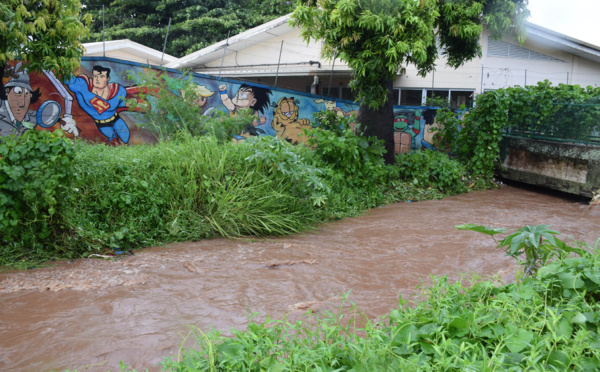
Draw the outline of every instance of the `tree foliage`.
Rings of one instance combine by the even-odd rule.
[[[180,57],[196,51],[226,38],[228,34],[235,35],[292,11],[294,7],[293,1],[269,0],[264,1],[254,0],[191,0],[187,1],[163,0],[90,0],[85,2],[86,12],[93,16],[94,21],[91,27],[91,33],[87,41],[101,41],[103,36],[103,19],[102,8],[104,4],[104,36],[106,40],[129,39],[158,50],[163,49],[169,21],[171,19],[166,49],[167,54]]]
[[[490,29],[493,37],[499,38],[504,32],[517,37],[522,42],[524,33],[523,22],[529,14],[526,8],[527,0],[310,0],[299,3],[292,16],[291,25],[302,28],[302,35],[305,40],[314,39],[323,41],[322,57],[329,58],[337,57],[346,62],[353,71],[354,76],[350,85],[356,91],[358,99],[376,110],[387,101],[387,88],[384,82],[395,78],[401,67],[410,64],[415,65],[422,76],[434,70],[437,57],[441,54],[447,58],[448,65],[456,68],[481,53],[479,38],[484,25]]]
[[[86,31],[85,23],[92,19],[88,17],[82,17],[80,13],[81,3],[77,0],[34,0],[30,1],[14,0],[3,0],[0,4],[0,66],[4,66],[8,60],[23,60],[25,65],[30,72],[46,70],[52,70],[60,77],[71,76],[79,64],[80,58],[84,54],[84,49],[80,41]]]

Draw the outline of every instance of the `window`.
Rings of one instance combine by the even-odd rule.
[[[474,91],[450,91],[450,105],[452,109],[460,108],[463,105],[468,108],[472,106],[472,102],[474,97]]]
[[[333,99],[343,99],[347,100],[354,101],[356,97],[353,91],[348,87],[344,87],[332,86],[330,89],[327,85],[321,88],[321,95],[329,97]]]
[[[429,100],[433,98],[433,100],[438,101],[444,100],[448,102],[450,90],[427,90],[426,94],[426,98]]]
[[[451,109],[456,109],[463,105],[467,107],[471,107],[474,96],[474,90],[433,89],[412,89],[396,88],[400,97],[400,105],[405,106],[411,106],[436,105],[446,105],[449,103]]]
[[[393,89],[393,100],[392,98],[393,105],[397,105],[399,104],[400,90],[401,89]]]
[[[421,89],[415,90],[417,89],[400,89],[400,105],[405,106],[422,106],[422,100],[423,90]]]
[[[354,101],[355,99],[356,98],[354,93],[351,88],[347,87],[342,87],[341,90],[341,98],[344,99]]]
[[[322,90],[322,95],[336,99],[340,97],[339,88],[335,86],[331,87],[327,86],[323,86],[321,90]]]

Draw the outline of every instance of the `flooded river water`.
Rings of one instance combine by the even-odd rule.
[[[316,312],[333,309],[339,301],[339,296],[351,290],[350,298],[368,317],[375,318],[386,314],[397,305],[399,291],[405,298],[415,293],[415,287],[432,274],[457,278],[459,273],[498,274],[508,280],[514,279],[515,263],[495,247],[490,237],[472,232],[455,230],[454,225],[468,223],[515,229],[524,225],[550,224],[556,230],[592,244],[600,235],[600,207],[589,208],[586,203],[512,187],[470,193],[433,201],[395,204],[372,210],[359,217],[326,224],[313,231],[290,237],[263,239],[217,239],[144,249],[132,256],[113,261],[87,259],[62,263],[50,268],[0,274],[0,371],[61,371],[67,368],[91,371],[119,371],[119,361],[124,361],[139,369],[159,370],[158,363],[166,355],[176,355],[182,338],[192,325],[202,330],[244,328],[248,321],[248,310],[281,318],[285,313],[300,314],[310,307]]]

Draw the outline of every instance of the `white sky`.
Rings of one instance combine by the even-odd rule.
[[[529,0],[529,8],[531,15],[528,21],[535,24],[569,36],[595,45],[600,46],[600,0]]]

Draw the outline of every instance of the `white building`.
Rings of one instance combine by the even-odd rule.
[[[482,56],[467,62],[458,69],[447,67],[443,58],[438,59],[436,71],[420,78],[413,65],[406,66],[406,71],[394,80],[395,105],[422,105],[428,96],[448,98],[453,105],[467,104],[473,96],[482,92],[517,85],[533,85],[540,81],[548,80],[555,84],[559,83],[597,86],[600,82],[600,47],[583,42],[532,24],[527,24],[528,32],[526,42],[521,46],[513,40],[493,41],[486,30],[481,34]],[[288,26],[289,14],[168,63],[166,67],[177,69],[191,69],[195,72],[241,80],[247,80],[269,85],[347,99],[355,98],[348,86],[351,72],[347,65],[339,60],[323,60],[320,55],[321,43],[317,41],[303,42],[299,29]]]

